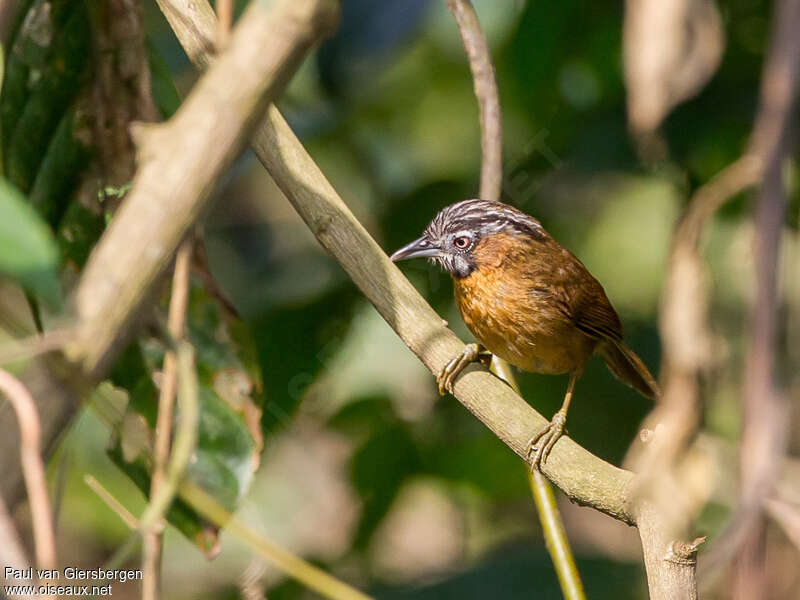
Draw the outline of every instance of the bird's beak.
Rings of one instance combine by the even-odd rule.
[[[395,262],[412,258],[429,257],[436,257],[441,255],[441,249],[431,242],[427,235],[423,236],[399,249],[390,256],[391,260]]]

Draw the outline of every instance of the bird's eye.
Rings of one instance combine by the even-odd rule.
[[[465,249],[469,246],[471,241],[468,236],[459,236],[454,241],[454,245],[459,249]]]

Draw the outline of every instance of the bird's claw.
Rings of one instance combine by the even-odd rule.
[[[467,366],[478,359],[482,350],[479,344],[469,342],[461,353],[449,361],[436,377],[440,395],[444,396],[448,391],[452,393],[455,379]]]
[[[541,465],[545,462],[555,444],[565,431],[566,415],[566,411],[560,409],[554,416],[550,423],[540,431],[528,442],[527,457],[532,469],[540,469]]]

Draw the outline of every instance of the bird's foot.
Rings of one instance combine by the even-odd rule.
[[[440,372],[436,378],[440,395],[444,396],[447,391],[452,392],[455,379],[468,365],[481,359],[481,354],[485,353],[485,349],[480,345],[476,343],[468,343],[460,354],[450,360]]]
[[[532,469],[540,469],[541,465],[545,462],[555,444],[565,431],[566,415],[566,411],[562,409],[556,413],[550,423],[539,432],[528,442],[527,457]]]

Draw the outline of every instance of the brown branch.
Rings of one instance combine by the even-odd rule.
[[[228,42],[233,21],[233,0],[217,0],[216,5],[219,27],[218,25],[217,45],[219,50],[224,49]]]
[[[174,350],[170,349],[164,355],[157,419],[156,423],[153,456],[154,461],[150,489],[150,501],[153,502],[161,492],[169,456],[173,417],[173,408],[178,379],[176,356]],[[184,337],[186,311],[188,304],[191,260],[193,249],[193,239],[184,240],[179,248],[176,256],[167,326],[169,334],[177,341]],[[159,522],[144,534],[143,545],[144,550],[142,599],[147,600],[154,600],[159,597],[160,583],[160,570],[163,524]]]
[[[130,192],[90,257],[76,291],[75,304],[81,327],[81,336],[70,356],[95,378],[102,373],[126,339],[130,326],[152,292],[181,241],[206,209],[212,185],[242,149],[246,134],[262,115],[268,104],[278,96],[310,48],[335,21],[336,5],[330,0],[283,0],[270,8],[263,2],[251,3],[240,21],[229,45],[195,87],[172,119],[164,124],[138,126],[134,131],[138,149],[139,167]]]
[[[473,78],[475,94],[478,100],[480,115],[482,158],[480,189],[480,199],[499,201],[502,191],[502,127],[499,96],[494,69],[490,56],[489,48],[470,0],[447,0],[447,4],[456,19],[463,44],[467,54]]]
[[[636,471],[653,475],[642,481],[641,493],[665,507],[684,506],[683,510],[673,511],[669,527],[676,533],[688,528],[687,514],[694,514],[703,499],[689,497],[678,474],[688,446],[699,425],[700,413],[699,377],[712,361],[711,335],[708,328],[709,276],[700,251],[701,236],[712,216],[728,199],[769,178],[770,169],[781,170],[780,148],[785,147],[791,109],[797,84],[800,45],[793,33],[798,26],[797,1],[792,8],[787,2],[779,10],[775,22],[781,24],[773,37],[773,43],[765,63],[760,104],[747,152],[695,193],[674,235],[660,315],[660,328],[664,352],[663,399],[646,421],[645,430],[659,432],[644,451],[635,449],[629,462]],[[763,396],[769,393],[763,385],[758,392],[745,391],[757,403],[756,416],[743,418],[746,430],[759,432],[751,439],[761,448],[756,451],[750,443],[743,446],[743,457],[760,457],[761,465],[758,469],[765,481],[774,481],[780,456],[782,411]],[[730,559],[748,536],[769,486],[764,485],[756,495],[745,490],[741,506],[727,531],[720,536],[704,560],[704,572],[718,568]],[[772,203],[769,227],[770,256],[759,264],[759,292],[773,297],[758,299],[759,311],[770,311],[772,320],[777,299],[774,278],[782,218]],[[751,325],[751,331],[760,336],[769,336],[769,367],[753,365],[750,358],[745,371],[749,379],[755,378],[771,386],[774,338],[774,321]],[[753,583],[758,579],[751,574],[743,578]]]
[[[20,459],[30,506],[35,546],[36,564],[39,569],[56,569],[56,554],[55,539],[52,515],[46,480],[44,464],[40,453],[41,427],[35,403],[29,392],[19,380],[5,370],[0,369],[0,390],[8,400],[16,413],[20,431]]]
[[[770,494],[777,478],[780,461],[786,447],[789,419],[789,407],[785,393],[777,388],[775,377],[779,295],[777,275],[781,240],[787,203],[787,192],[783,179],[784,166],[790,151],[790,135],[800,73],[800,0],[781,0],[775,6],[772,41],[762,82],[759,116],[752,142],[754,151],[764,156],[766,167],[755,210],[755,293],[749,316],[748,349],[745,363],[743,425],[740,463],[741,467],[743,505],[757,507],[759,511],[751,513],[748,536],[740,552],[734,587],[735,598],[752,598],[766,589],[765,551],[766,547],[766,524],[760,510],[764,501]]]

